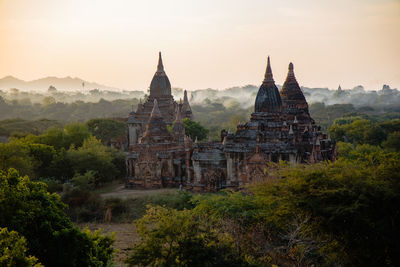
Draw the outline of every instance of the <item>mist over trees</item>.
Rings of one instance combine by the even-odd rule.
[[[98,192],[108,185],[125,177],[125,154],[111,147],[114,141],[123,141],[126,137],[126,118],[131,110],[147,97],[144,92],[118,92],[102,90],[64,92],[52,86],[46,92],[36,93],[13,89],[0,92],[0,256],[0,265],[20,264],[28,266],[109,266],[113,259],[113,237],[76,228],[72,223],[103,221],[105,212],[111,207],[113,214],[112,223],[134,221],[140,238],[131,248],[126,263],[131,266],[162,265],[225,266],[395,266],[399,261],[399,214],[400,106],[399,91],[385,87],[379,91],[366,91],[359,87],[349,90],[335,90],[302,88],[307,99],[312,117],[327,130],[332,140],[338,144],[339,161],[309,165],[290,166],[284,162],[269,165],[270,180],[247,188],[240,192],[223,191],[215,194],[198,195],[187,192],[136,199],[102,198]],[[249,85],[221,90],[196,90],[188,94],[195,121],[183,120],[186,133],[201,142],[208,139],[220,140],[220,129],[236,129],[237,123],[249,121],[258,87]],[[172,89],[176,101],[183,97],[183,89]],[[50,192],[60,192],[61,197]],[[65,254],[57,256],[61,249]]]
[[[41,133],[53,124],[77,121],[85,122],[91,119],[106,118],[120,118],[122,123],[131,110],[135,110],[140,100],[145,101],[147,96],[145,92],[139,91],[117,91],[93,89],[89,90],[62,91],[53,86],[49,86],[48,90],[44,92],[30,92],[17,89],[0,90],[0,120],[14,119],[0,123],[0,138],[5,138],[12,135],[31,133],[36,134]],[[345,115],[385,116],[389,119],[398,118],[400,113],[400,91],[386,85],[379,91],[366,91],[361,85],[351,89],[345,89],[332,90],[325,88],[301,88],[309,104],[311,116],[324,128],[331,126],[335,119]],[[221,130],[231,128],[234,132],[238,123],[247,121],[254,108],[254,102],[259,86],[248,85],[241,87],[234,87],[223,90],[208,89],[189,91],[189,100],[196,121],[205,126],[209,132],[207,137],[217,141]],[[176,101],[180,101],[183,97],[183,89],[173,88],[172,92]],[[30,122],[25,124],[24,120],[38,120],[37,124]],[[32,127],[23,127],[28,124]]]

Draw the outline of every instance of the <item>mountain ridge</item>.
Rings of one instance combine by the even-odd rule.
[[[33,80],[27,81],[18,78],[11,75],[9,75],[0,79],[0,90],[7,90],[13,88],[21,90],[38,91],[46,91],[50,86],[54,86],[57,90],[68,91],[72,91],[81,90],[88,91],[94,89],[106,90],[117,91],[122,91],[122,89],[115,87],[100,84],[96,82],[90,82],[82,79],[78,77],[73,77],[69,76],[63,77],[49,76]],[[84,86],[82,85],[84,82]]]

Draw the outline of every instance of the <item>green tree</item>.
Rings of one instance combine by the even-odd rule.
[[[33,135],[30,135],[26,138],[28,142],[32,143],[36,143],[45,144],[53,147],[58,151],[62,148],[68,149],[69,147],[69,143],[67,139],[66,135],[63,129],[61,128],[52,127],[49,130],[42,134],[37,136]]]
[[[191,120],[187,118],[186,117],[183,121],[183,123],[185,130],[186,135],[187,135],[193,140],[197,139],[196,138],[196,136],[198,140],[202,140],[206,138],[207,138],[208,132],[209,131],[205,128],[199,123]]]
[[[0,170],[6,171],[10,168],[14,168],[18,170],[21,174],[28,175],[34,175],[33,168],[34,170],[34,160],[31,155],[29,147],[23,142],[16,139],[14,139],[9,142],[4,144],[0,142]]]
[[[52,146],[41,144],[26,144],[29,149],[29,153],[30,155],[33,159],[34,167],[33,165],[34,171],[34,177],[37,178],[42,178],[49,177],[50,175],[50,171],[49,169],[53,160],[56,156],[56,152],[54,148]]]
[[[84,140],[85,140],[91,136],[89,129],[86,124],[80,123],[70,123],[64,127],[64,130],[67,137],[68,143],[68,147],[65,147],[66,149],[73,145],[76,147],[81,147],[83,144]]]
[[[150,207],[146,214],[136,224],[141,240],[132,250],[131,256],[127,259],[127,263],[131,266],[246,266],[245,262],[241,259],[235,251],[231,236],[219,234],[209,221],[201,219],[201,216],[196,216],[189,210],[185,210],[179,211],[162,207]]]
[[[382,145],[386,150],[394,152],[400,152],[400,131],[396,131],[398,132],[393,132],[388,135],[387,140],[382,143]]]
[[[47,266],[104,266],[111,263],[113,249],[111,247],[114,238],[96,234],[92,235],[81,231],[73,226],[70,220],[63,211],[67,207],[60,201],[60,197],[56,194],[49,194],[46,189],[46,184],[39,182],[33,182],[27,177],[21,177],[16,170],[10,169],[8,173],[0,172],[0,227],[6,227],[11,230],[16,231],[25,237],[27,241],[28,253],[38,258],[40,262]]]
[[[97,139],[101,140],[104,145],[110,145],[111,141],[111,140],[125,138],[126,136],[126,124],[122,122],[110,119],[92,119],[87,122],[86,123],[90,131]]]
[[[94,183],[96,186],[102,183],[115,179],[120,173],[116,167],[113,163],[112,155],[110,149],[102,145],[102,143],[93,136],[84,141],[82,147],[76,148],[70,148],[67,153],[67,156],[75,173],[84,174],[88,171],[92,171],[96,174]]]
[[[71,182],[75,185],[73,186],[78,186],[80,189],[85,190],[89,190],[94,189],[95,184],[95,180],[96,172],[92,170],[90,170],[88,171],[82,175],[78,173],[75,174],[71,180]]]
[[[26,240],[25,238],[20,236],[16,231],[8,231],[7,228],[0,228],[0,266],[10,266],[33,267],[38,267],[42,266],[34,256],[27,255]]]
[[[49,178],[55,179],[59,181],[64,182],[72,178],[75,173],[73,167],[71,160],[69,159],[67,150],[65,148],[61,148],[56,154],[53,159],[48,169],[48,174]]]

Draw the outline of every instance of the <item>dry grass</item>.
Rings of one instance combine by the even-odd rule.
[[[103,199],[110,198],[122,198],[120,199],[135,198],[145,196],[151,196],[166,193],[176,194],[179,190],[176,188],[153,189],[147,189],[149,190],[141,189],[143,190],[127,189],[123,186],[125,185],[120,185],[117,187],[115,187],[110,191],[102,193],[100,195]]]
[[[113,246],[117,251],[114,258],[115,266],[127,266],[124,261],[130,253],[130,249],[134,242],[138,241],[138,238],[134,224],[124,223],[81,223],[76,225],[82,229],[87,228],[93,231],[98,230],[100,227],[103,231],[103,233],[111,233],[115,232],[116,239]]]

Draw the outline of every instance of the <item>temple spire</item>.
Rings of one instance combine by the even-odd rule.
[[[159,59],[157,68],[157,72],[164,72],[164,68],[162,60],[161,52],[159,52]]]
[[[157,99],[154,99],[153,109],[152,110],[150,119],[151,118],[162,118],[158,105]]]
[[[179,108],[177,108],[176,111],[176,115],[175,122],[177,122],[182,123],[182,119],[181,112]]]
[[[259,89],[256,97],[255,106],[255,112],[270,112],[275,113],[280,112],[282,103],[281,100],[278,89],[274,82],[270,61],[270,57],[268,55],[267,61],[267,65],[265,74],[263,82]]]
[[[188,103],[189,101],[188,102],[187,92],[188,91],[184,90],[184,98],[183,103]]]
[[[263,82],[265,83],[272,82],[272,83],[274,82],[273,77],[272,71],[270,63],[270,57],[268,56],[267,60],[267,64],[264,80]]]
[[[293,78],[295,79],[294,71],[294,67],[292,62],[290,62],[288,69],[288,74],[287,78]]]

